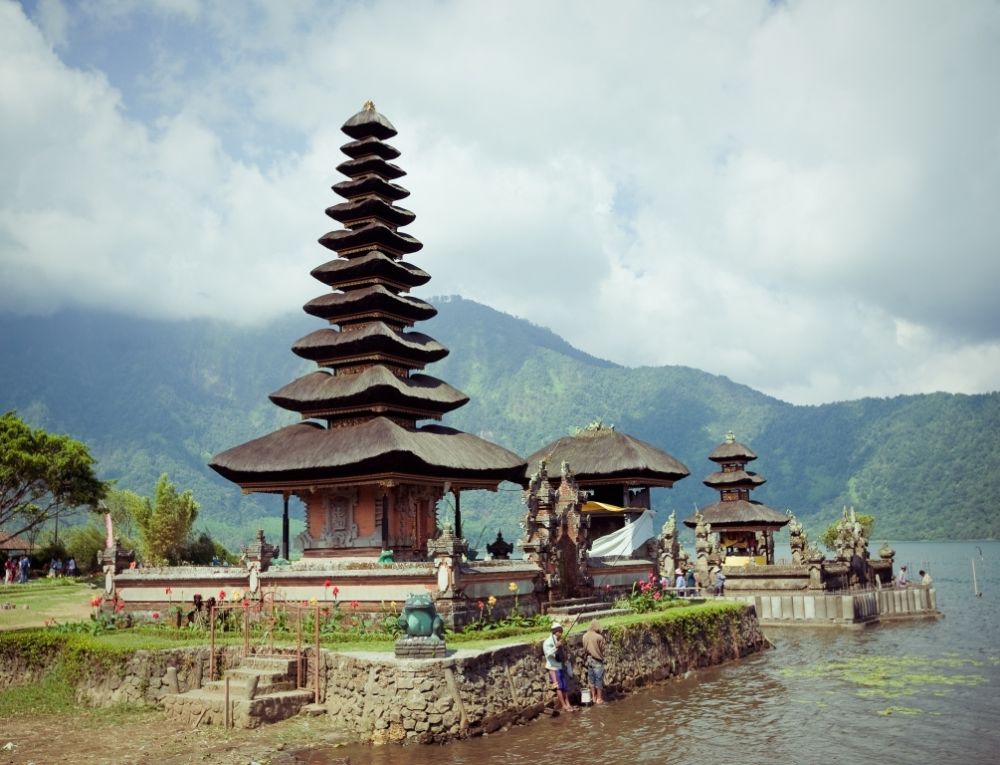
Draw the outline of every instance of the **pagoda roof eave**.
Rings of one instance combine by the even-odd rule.
[[[472,435],[439,425],[429,425],[414,429],[405,428],[384,417],[376,417],[360,424],[328,429],[310,421],[292,425],[217,454],[209,464],[220,475],[242,486],[270,486],[348,483],[393,473],[423,477],[424,482],[489,485],[503,481],[517,482],[524,469],[525,462],[513,452]]]
[[[713,530],[730,526],[755,526],[759,528],[781,528],[789,522],[788,516],[762,503],[751,500],[732,500],[718,502],[698,509],[705,522],[711,524]],[[697,523],[695,514],[683,519],[683,524],[691,528],[695,528]]]
[[[538,470],[539,461],[545,460],[555,474],[562,462],[567,462],[579,485],[584,482],[631,483],[638,485],[662,485],[655,482],[674,482],[690,475],[687,467],[663,450],[624,433],[606,427],[595,431],[582,431],[576,435],[560,438],[529,456],[524,481]]]

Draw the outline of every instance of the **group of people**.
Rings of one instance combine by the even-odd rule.
[[[30,564],[29,558],[25,555],[19,559],[15,558],[8,558],[4,565],[4,584],[7,585],[15,583],[25,583],[29,580]]]
[[[16,583],[26,583],[30,577],[31,563],[27,555],[23,555],[19,558],[15,557],[8,558],[4,563],[3,570],[3,581],[5,585]],[[65,563],[59,558],[53,558],[48,567],[48,577],[54,577],[67,576],[74,577],[78,575],[77,565],[74,557],[70,557]]]
[[[908,587],[911,583],[909,579],[907,566],[903,565],[900,569],[896,577],[895,583],[897,587]],[[922,569],[918,571],[919,581],[919,585],[926,587],[932,586],[933,580],[929,573]]]
[[[570,712],[578,709],[571,704],[568,695],[568,681],[572,674],[572,661],[568,654],[564,636],[564,626],[555,622],[551,627],[551,634],[543,643],[543,653],[545,657],[545,666],[551,688],[556,692],[558,705],[562,711]],[[592,702],[596,705],[604,704],[604,668],[607,643],[599,622],[596,618],[591,623],[581,642],[586,654],[585,664],[587,673],[587,681]]]
[[[74,557],[69,558],[65,565],[61,559],[57,557],[52,559],[49,565],[48,572],[49,577],[70,576],[76,576],[78,572]]]

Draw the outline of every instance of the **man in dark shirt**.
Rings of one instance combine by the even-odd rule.
[[[586,664],[587,668],[588,682],[594,704],[604,704],[604,678],[605,652],[607,644],[606,637],[602,634],[599,622],[595,619],[591,622],[588,630],[582,638],[582,643],[587,655]]]

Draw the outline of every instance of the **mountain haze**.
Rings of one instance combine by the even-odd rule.
[[[992,500],[1000,483],[1000,394],[899,396],[805,407],[787,404],[719,376],[679,366],[627,368],[582,353],[548,330],[460,297],[435,299],[440,314],[417,328],[448,346],[452,354],[427,370],[469,394],[471,402],[447,417],[446,422],[524,454],[597,419],[668,451],[688,466],[692,476],[653,496],[660,520],[673,508],[681,519],[718,496],[700,482],[714,468],[706,457],[730,429],[761,458],[751,466],[769,480],[753,497],[778,509],[793,509],[814,536],[848,504],[876,516],[876,538],[1000,537],[1000,511]],[[291,342],[318,327],[317,320],[300,314],[251,329],[203,319],[173,323],[76,310],[45,317],[0,317],[0,410],[16,409],[29,423],[84,440],[96,456],[101,477],[117,479],[118,486],[149,494],[159,474],[166,471],[180,488],[192,488],[202,507],[201,518],[231,544],[246,540],[258,524],[276,536],[281,503],[274,497],[246,496],[206,467],[213,454],[296,420],[296,416],[271,404],[266,395],[314,366],[290,353]],[[515,536],[521,508],[515,486],[493,495],[479,491],[462,497],[467,536]]]

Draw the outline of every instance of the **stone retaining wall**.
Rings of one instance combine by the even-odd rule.
[[[505,646],[485,651],[460,649],[441,659],[398,659],[387,653],[340,653],[322,650],[320,692],[331,724],[373,743],[416,741],[437,742],[491,732],[511,723],[527,722],[555,701],[544,671],[541,642]],[[610,628],[605,681],[611,691],[621,691],[747,655],[768,647],[753,610],[740,604],[715,604],[662,614],[656,622]],[[155,651],[138,651],[111,662],[105,654],[88,666],[86,656],[76,679],[78,701],[95,707],[118,704],[159,705],[173,689],[172,678],[176,671],[178,691],[199,688],[208,678],[210,650],[206,647]],[[55,649],[51,660],[29,666],[10,651],[0,654],[0,688],[36,681],[57,656]],[[583,623],[568,637],[578,680],[585,678],[580,640],[587,624]],[[228,647],[217,652],[218,673],[240,664],[241,649]],[[314,672],[305,673],[311,687]],[[570,691],[579,692],[576,680]]]
[[[524,722],[537,716],[555,700],[544,671],[541,643],[505,646],[487,651],[458,651],[446,659],[412,661],[374,653],[326,654],[324,665],[326,706],[335,723],[364,740],[379,743],[408,741],[434,742],[491,732],[508,724]],[[613,690],[625,690],[753,653],[768,646],[752,610],[736,608],[723,611],[694,609],[675,619],[611,630],[606,668],[606,685]],[[585,678],[580,638],[587,627],[582,626],[570,636],[578,679]]]
[[[863,626],[887,619],[935,618],[940,616],[936,603],[936,593],[933,588],[910,587],[908,588],[874,590],[852,593],[785,593],[777,594],[763,593],[729,596],[727,600],[745,603],[754,607],[761,623],[766,626],[807,625]]]

